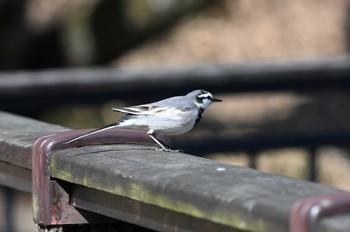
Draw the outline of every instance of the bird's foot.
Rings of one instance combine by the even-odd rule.
[[[154,150],[159,151],[170,152],[174,152],[183,153],[183,151],[181,150],[175,150],[167,148],[154,148]]]

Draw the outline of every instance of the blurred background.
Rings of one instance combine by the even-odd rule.
[[[57,1],[35,0],[1,0],[0,5],[0,68],[2,76],[28,72],[33,76],[43,71],[57,72],[68,69],[79,70],[87,68],[136,68],[140,70],[154,70],[170,67],[175,70],[187,67],[217,64],[234,65],[238,67],[251,64],[281,64],[281,61],[300,60],[309,61],[348,55],[350,47],[350,0],[299,0],[291,1],[269,0],[262,1],[240,0],[179,0],[65,0]],[[171,138],[178,148],[183,148],[185,152],[237,165],[250,166],[266,172],[276,173],[306,180],[310,179],[310,156],[315,158],[313,168],[318,172],[311,179],[326,184],[350,190],[350,173],[349,150],[345,140],[341,146],[328,144],[306,147],[297,145],[275,146],[264,146],[264,150],[253,147],[261,141],[273,144],[275,139],[287,136],[290,141],[301,139],[297,135],[326,135],[350,131],[350,95],[347,88],[329,88],[293,90],[287,88],[250,91],[237,91],[223,86],[222,91],[216,86],[212,92],[209,85],[207,90],[225,101],[211,106],[200,123],[189,133]],[[167,95],[167,88],[144,92],[141,85],[131,88],[129,95],[134,97],[120,99],[118,94],[99,101],[87,101],[90,89],[69,89],[69,91],[78,91],[82,100],[76,99],[47,107],[34,107],[18,105],[0,108],[31,117],[72,128],[91,128],[109,124],[123,115],[111,112],[111,108],[146,102],[176,95],[185,95],[188,91],[188,86],[175,84]],[[16,218],[29,223],[15,223],[15,231],[35,231],[36,227],[31,221],[31,199],[29,194],[19,193],[13,194],[5,190],[0,192],[0,232],[5,230],[8,209]],[[218,139],[247,142],[252,145],[252,149],[225,148],[215,147],[209,152],[186,147],[186,140],[198,143]],[[17,206],[11,210],[4,203],[11,196]],[[95,80],[97,84],[100,78],[97,73]],[[137,98],[139,88],[143,95]]]

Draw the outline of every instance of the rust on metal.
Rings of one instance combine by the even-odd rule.
[[[315,196],[304,198],[299,200],[294,203],[291,212],[289,222],[290,232],[309,232],[314,231],[317,224],[322,217],[338,214],[344,212],[350,211],[350,192],[341,191],[341,192]]]
[[[81,135],[90,130],[79,130],[63,132],[42,137],[36,140],[33,146],[32,166],[33,188],[33,202],[34,222],[41,225],[79,224],[83,223],[87,223],[86,218],[81,215],[82,214],[69,204],[69,196],[64,188],[55,181],[50,178],[50,165],[51,155],[53,151],[94,144],[133,144],[156,145],[153,141],[145,132],[141,131],[122,129],[114,129],[89,136],[77,141],[71,143],[65,144],[65,142],[73,138]],[[158,136],[157,138],[164,144],[169,146],[170,142],[169,138],[165,136]]]

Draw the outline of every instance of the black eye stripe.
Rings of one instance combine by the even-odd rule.
[[[212,97],[210,96],[197,96],[197,99],[203,99],[201,100],[206,99],[212,99]]]
[[[203,102],[203,98],[199,96],[197,96],[197,100],[200,104],[201,103]]]

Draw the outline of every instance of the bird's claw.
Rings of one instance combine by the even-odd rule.
[[[174,152],[183,153],[183,151],[181,150],[175,150],[167,148],[154,148],[154,150],[159,151],[170,152]]]

